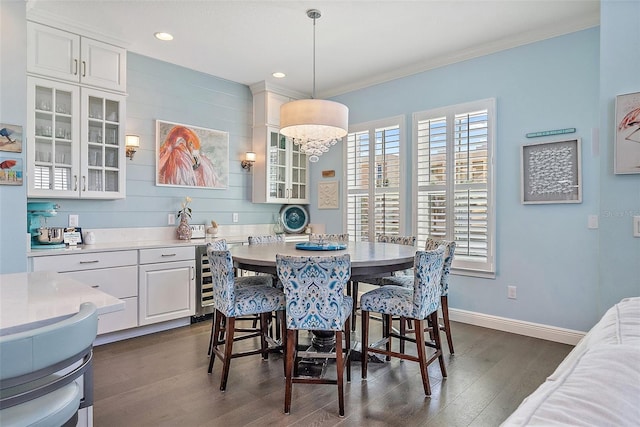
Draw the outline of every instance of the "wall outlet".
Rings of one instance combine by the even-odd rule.
[[[640,216],[633,216],[633,236],[636,237],[640,237]]]
[[[168,220],[167,218],[168,225],[175,225],[175,219],[176,221],[175,214],[168,214]]]
[[[516,287],[515,285],[509,285],[507,288],[508,293],[507,297],[510,299],[515,299],[517,298]]]
[[[74,214],[70,214],[68,217],[68,226],[71,227],[78,227],[79,225],[79,216]]]
[[[239,217],[238,213],[233,213],[232,216],[232,221],[233,223],[237,223],[239,221]]]
[[[588,229],[598,229],[599,225],[598,222],[598,215],[588,215]]]

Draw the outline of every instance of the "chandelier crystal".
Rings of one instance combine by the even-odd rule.
[[[314,21],[313,44],[313,85],[312,98],[288,102],[282,105],[280,111],[280,133],[292,139],[294,143],[300,146],[300,150],[308,156],[310,162],[317,162],[322,154],[328,152],[330,147],[347,134],[348,124],[348,109],[345,105],[332,101],[315,99],[315,22],[321,15],[317,9],[309,9],[306,15]]]

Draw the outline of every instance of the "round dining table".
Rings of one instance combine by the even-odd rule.
[[[347,248],[339,250],[312,250],[296,249],[297,242],[234,246],[230,249],[234,262],[234,266],[240,269],[265,273],[276,274],[276,254],[294,256],[327,256],[349,254],[351,263],[351,281],[356,282],[366,277],[388,276],[391,272],[413,268],[416,247],[389,243],[359,242],[350,241],[345,243]]]
[[[354,284],[367,277],[375,277],[388,276],[391,272],[412,268],[414,264],[414,259],[417,248],[412,246],[388,243],[345,241],[346,248],[338,250],[318,250],[298,249],[295,242],[235,246],[230,249],[235,267],[239,269],[276,275],[276,254],[295,256],[325,256],[350,254],[351,274],[350,281]],[[312,342],[313,347],[320,350],[330,348],[335,344],[335,338],[333,333],[325,331],[313,331],[314,335]],[[352,351],[352,360],[359,360],[360,356],[359,351]],[[326,248],[333,247],[329,243]],[[354,314],[356,302],[354,300]],[[349,289],[350,294],[355,292]]]

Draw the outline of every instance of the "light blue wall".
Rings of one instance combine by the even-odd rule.
[[[421,73],[336,97],[350,108],[350,123],[354,124],[397,115],[405,115],[409,147],[411,151],[411,116],[413,112],[492,97],[497,98],[497,184],[496,188],[497,218],[497,277],[491,280],[455,275],[451,280],[449,303],[454,308],[579,330],[587,330],[597,320],[598,292],[598,230],[587,230],[587,216],[599,212],[600,158],[592,153],[592,129],[599,127],[599,29],[593,28]],[[525,133],[575,126],[577,133],[566,137],[581,137],[582,144],[583,204],[524,205],[520,204],[520,148],[522,144],[550,140],[542,138],[527,140]],[[321,178],[320,171],[324,169],[342,170],[342,151],[332,149],[314,168],[312,189]],[[331,224],[327,231],[341,231],[342,212],[312,209],[311,216],[315,221]],[[507,285],[517,285],[518,300],[507,300]],[[407,167],[407,178],[412,171]]]
[[[640,1],[602,1],[601,6],[601,22],[602,34],[600,44],[601,55],[600,68],[600,106],[601,110],[600,125],[601,156],[600,171],[601,198],[600,215],[600,286],[598,296],[600,314],[622,297],[640,295],[640,238],[632,238],[632,216],[640,216],[640,174],[626,175],[613,175],[613,148],[615,96],[640,91]]]
[[[238,212],[240,224],[270,223],[279,206],[251,203],[251,175],[239,166],[245,152],[251,150],[252,114],[252,94],[247,86],[129,52],[127,59],[127,132],[141,136],[141,146],[133,160],[127,160],[126,167],[127,178],[126,199],[98,201],[56,199],[61,208],[57,219],[48,222],[53,225],[66,225],[69,213],[79,214],[80,227],[91,228],[167,226],[167,214],[177,212],[186,195],[193,198],[191,223],[208,223],[213,219],[222,224],[232,224],[232,213]],[[201,189],[160,186],[155,185],[156,150],[155,129],[156,119],[229,132],[229,185],[227,189]]]
[[[26,43],[25,3],[21,1],[0,1],[0,123],[19,125],[26,129],[26,55],[24,54]],[[26,267],[26,198],[25,186],[8,186],[2,185],[0,189],[0,273],[11,273],[25,271]],[[0,154],[23,160],[23,166],[26,170],[25,157],[25,146],[23,140],[23,153],[0,152]]]

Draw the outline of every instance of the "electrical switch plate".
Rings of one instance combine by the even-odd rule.
[[[237,223],[239,219],[238,213],[233,213],[232,217],[232,221],[235,223]]]
[[[168,225],[175,225],[175,214],[168,214]]]
[[[633,219],[633,236],[636,237],[640,237],[640,216],[634,216]]]
[[[68,218],[68,226],[71,227],[78,227],[79,223],[79,217],[78,215],[70,214]]]
[[[516,287],[515,285],[511,285],[509,286],[508,287],[508,298],[511,299],[516,299],[517,294],[516,293]]]
[[[598,221],[598,215],[589,215],[588,218],[588,229],[598,229],[599,226]]]

